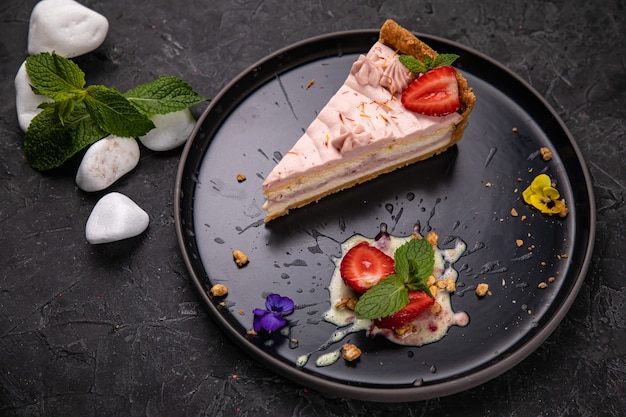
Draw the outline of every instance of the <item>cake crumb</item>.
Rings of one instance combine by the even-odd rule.
[[[436,278],[435,276],[431,274],[427,279],[426,284],[429,287],[435,284],[436,282]]]
[[[439,289],[437,285],[435,284],[433,285],[431,285],[428,287],[430,292],[433,297],[435,297]]]
[[[243,316],[244,314],[245,316],[245,311],[242,309],[241,308],[238,312],[238,314]]]
[[[517,239],[516,241],[516,245],[517,247],[521,247],[523,244],[523,240],[521,239]]]
[[[414,325],[411,323],[407,323],[406,325],[399,327],[394,328],[394,334],[399,337],[401,337],[407,334],[413,333],[416,329]]]
[[[315,79],[311,79],[313,80],[309,81],[306,87],[307,90],[312,87],[315,83]]]
[[[437,302],[435,301],[434,303],[428,310],[430,314],[435,315],[435,316],[440,314],[442,309],[441,305]]]
[[[343,308],[354,311],[357,301],[358,303],[358,298],[354,297],[343,297],[335,304],[335,308],[339,309],[343,309]]]
[[[549,161],[552,159],[553,155],[552,151],[549,148],[543,147],[541,148],[540,149],[540,153],[544,161]]]
[[[237,174],[236,179],[237,177],[237,181],[241,183],[242,182],[243,182],[247,179],[245,175],[243,174]]]
[[[227,295],[228,293],[228,289],[225,285],[221,284],[216,284],[210,288],[210,295],[214,297],[222,297]]]
[[[516,127],[512,127],[512,132],[517,132],[518,130],[518,128]]]
[[[357,359],[361,356],[361,351],[356,345],[348,343],[347,343],[342,346],[342,357],[347,361],[353,361]]]
[[[548,282],[551,283],[555,281],[555,278],[556,277],[552,276],[548,278]]]
[[[515,208],[512,208],[510,212],[511,216],[513,217],[517,217],[518,215],[518,213]]]
[[[548,284],[542,281],[542,282],[539,283],[538,286],[539,289],[544,289],[548,287]]]
[[[257,334],[257,332],[252,329],[248,329],[246,333],[251,336],[256,336]]]
[[[437,233],[433,232],[429,232],[426,237],[426,240],[432,244],[433,248],[436,248],[438,244],[438,237]]]
[[[234,260],[238,267],[242,267],[246,265],[249,261],[249,259],[245,253],[239,250],[233,250],[232,253]]]
[[[475,291],[479,297],[483,297],[488,294],[489,290],[489,288],[488,284],[484,283],[478,284]]]

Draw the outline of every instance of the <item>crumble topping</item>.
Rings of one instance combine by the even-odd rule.
[[[488,284],[484,283],[481,283],[480,285],[479,283],[475,291],[476,293],[479,297],[483,297],[489,293],[489,288]]]
[[[249,261],[249,259],[246,254],[242,251],[236,249],[232,251],[232,253],[234,260],[238,267],[242,267],[246,265]]]
[[[225,285],[221,284],[215,284],[209,291],[211,296],[216,297],[222,297],[227,295],[228,293],[228,289]]]
[[[342,357],[347,361],[353,361],[357,359],[361,356],[361,351],[356,345],[348,343],[347,343],[342,346]]]
[[[540,153],[543,160],[546,161],[546,162],[551,160],[553,156],[553,155],[552,151],[549,148],[543,147],[541,148],[540,149]]]

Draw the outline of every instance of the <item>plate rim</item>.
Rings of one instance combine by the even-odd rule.
[[[306,372],[294,371],[295,365],[291,366],[264,351],[230,326],[209,297],[203,284],[195,272],[186,243],[187,235],[182,223],[181,203],[184,197],[182,189],[186,163],[199,132],[206,118],[220,102],[223,97],[251,72],[284,54],[307,45],[330,41],[341,38],[364,37],[378,37],[379,29],[356,29],[328,33],[301,40],[274,51],[246,68],[220,90],[198,119],[181,154],[177,171],[174,192],[174,214],[178,245],[191,280],[205,307],[209,309],[211,318],[242,350],[273,372],[302,385],[332,395],[338,393],[342,396],[354,399],[378,402],[400,402],[422,400],[450,395],[468,390],[496,378],[516,366],[537,349],[555,330],[569,311],[582,286],[591,264],[596,232],[596,208],[594,191],[590,173],[577,143],[558,113],[536,89],[509,68],[487,55],[463,44],[441,37],[420,32],[412,32],[418,37],[448,45],[472,55],[502,71],[514,79],[536,99],[558,124],[561,131],[565,134],[579,164],[587,191],[589,226],[586,236],[588,240],[583,261],[580,265],[577,280],[554,315],[533,335],[521,346],[509,355],[500,359],[495,363],[458,379],[449,380],[430,385],[411,387],[372,387],[352,385],[331,380]],[[283,70],[290,70],[302,64],[293,64]],[[310,58],[310,62],[321,58]]]

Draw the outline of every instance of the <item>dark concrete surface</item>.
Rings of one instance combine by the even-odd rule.
[[[460,42],[500,61],[532,85],[559,113],[580,147],[593,178],[597,207],[597,234],[591,268],[571,310],[550,338],[518,366],[489,382],[465,392],[438,399],[402,404],[376,404],[327,396],[285,380],[248,357],[220,331],[204,309],[189,280],[176,240],[173,207],[173,191],[180,150],[159,154],[142,150],[142,159],[135,170],[111,188],[129,196],[151,215],[149,229],[139,237],[103,246],[90,246],[84,239],[84,223],[101,193],[87,194],[75,187],[73,164],[51,175],[31,170],[23,157],[23,135],[16,121],[13,78],[26,55],[28,20],[35,0],[4,0],[0,5],[0,271],[0,416],[438,416],[623,416],[626,411],[626,221],[626,143],[626,13],[624,1],[472,1],[279,1],[275,0],[197,1],[177,0],[81,1],[108,18],[111,26],[103,46],[76,61],[86,70],[88,84],[103,84],[125,90],[163,73],[185,78],[199,93],[212,98],[239,72],[275,50],[315,35],[346,29],[377,28],[388,17],[411,29]],[[192,108],[197,117],[206,106],[201,105]]]

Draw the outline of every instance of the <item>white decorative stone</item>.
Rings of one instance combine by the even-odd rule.
[[[42,0],[33,7],[30,19],[28,38],[28,54],[33,55],[43,52],[50,52],[54,51],[59,55],[68,58],[79,56],[94,50],[100,46],[106,37],[109,26],[108,20],[102,15],[84,6],[73,0]]]
[[[76,175],[76,183],[78,187],[87,192],[100,191],[105,189],[127,173],[136,167],[140,158],[140,152],[138,142],[133,138],[122,138],[111,135],[100,140],[91,145],[84,155]]]
[[[24,132],[26,132],[33,118],[43,110],[37,107],[44,102],[51,102],[52,100],[47,97],[35,94],[31,88],[31,81],[26,70],[26,62],[24,61],[18,70],[14,82],[16,93],[16,108],[19,125]]]
[[[196,121],[193,115],[189,109],[184,109],[179,111],[155,115],[150,118],[156,127],[143,136],[139,138],[143,145],[152,150],[157,151],[165,151],[173,149],[186,142],[190,135],[195,125]]]
[[[149,224],[149,215],[128,197],[118,192],[112,192],[102,197],[95,205],[87,221],[85,233],[87,241],[92,244],[99,244],[112,242],[121,240],[136,236],[145,231]]]

